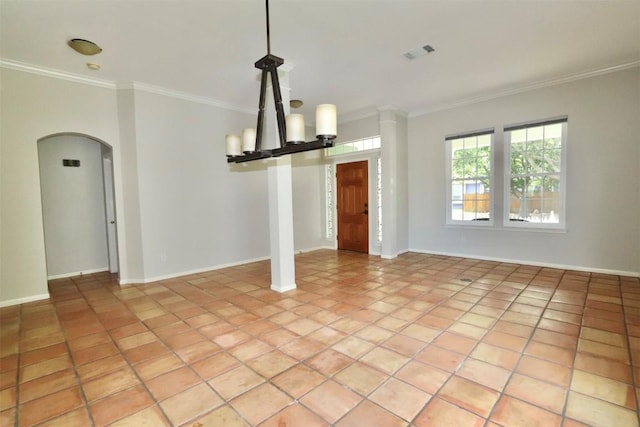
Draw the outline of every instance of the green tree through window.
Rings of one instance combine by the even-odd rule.
[[[451,158],[450,166],[450,208],[449,221],[466,221],[489,220],[491,207],[491,173],[492,161],[491,154],[493,133],[482,133],[450,138],[447,139]]]
[[[559,224],[562,211],[563,171],[563,137],[566,120],[545,124],[536,124],[505,130],[505,138],[508,143],[509,163],[509,175],[508,184],[510,198],[508,202],[508,219],[551,224]]]

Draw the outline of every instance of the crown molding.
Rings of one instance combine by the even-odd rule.
[[[391,105],[386,105],[382,106],[379,106],[377,109],[378,112],[392,112],[398,116],[407,117],[409,113],[403,110]]]
[[[342,114],[339,115],[338,120],[338,124],[343,124],[371,117],[377,117],[379,113],[378,108],[372,107],[361,109]]]
[[[347,113],[341,114],[338,118],[338,124],[344,124],[355,121],[372,117],[378,118],[380,115],[382,113],[391,111],[398,116],[405,118],[409,118],[410,117],[409,113],[396,107],[388,105],[376,107],[370,107],[353,111]]]
[[[433,108],[413,111],[409,114],[409,118],[412,118],[424,115],[470,105],[491,100],[544,88],[572,82],[593,77],[595,77],[636,67],[640,67],[640,60],[622,64],[570,75],[550,80],[546,80],[516,88],[498,92],[489,95],[472,98],[438,106]]]
[[[215,99],[138,82],[120,83],[102,79],[86,77],[81,75],[10,60],[0,58],[0,68],[4,68],[73,82],[98,87],[114,90],[134,90],[161,95],[248,114],[255,114],[254,110],[234,105]],[[640,59],[631,62],[570,75],[555,79],[547,80],[516,88],[498,92],[488,95],[466,99],[426,109],[417,110],[408,113],[398,110],[403,116],[411,118],[474,104],[539,89],[603,75],[636,67],[640,67]],[[386,110],[391,107],[385,106],[381,107],[369,107],[343,114],[339,117],[338,122],[342,124],[379,115],[380,111]],[[290,64],[292,69],[294,64]]]
[[[160,95],[173,98],[221,108],[249,114],[256,114],[253,109],[244,108],[233,105],[214,99],[202,96],[199,96],[184,92],[177,91],[161,87],[139,82],[132,82],[128,83],[119,83],[114,86],[118,90],[132,90]]]
[[[81,75],[43,67],[0,58],[0,67],[4,68],[38,75],[53,78],[99,87],[110,89],[115,89],[116,85],[114,82],[102,79],[92,78],[86,77]]]
[[[250,114],[256,114],[253,109],[244,108],[233,105],[214,99],[182,92],[138,82],[120,83],[107,80],[87,77],[81,75],[19,62],[0,58],[0,68],[4,68],[38,75],[82,84],[114,90],[133,90],[156,94],[197,103]]]

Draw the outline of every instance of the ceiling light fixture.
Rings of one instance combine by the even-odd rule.
[[[303,101],[298,99],[292,99],[294,100],[290,100],[290,107],[296,109],[302,107],[303,103]]]
[[[95,55],[102,52],[102,48],[93,42],[83,39],[75,38],[68,41],[68,45],[73,49],[79,53],[90,56]]]
[[[337,131],[337,117],[336,106],[332,104],[321,104],[316,107],[316,140],[306,143],[304,118],[302,114],[290,114],[285,118],[277,68],[284,63],[284,59],[271,54],[270,45],[269,10],[269,0],[266,0],[266,19],[267,55],[257,61],[255,67],[262,70],[257,125],[257,129],[249,128],[243,130],[242,135],[227,134],[225,138],[227,159],[228,163],[239,163],[320,149],[333,146]],[[275,106],[280,148],[261,150],[262,135],[264,126],[264,109],[267,86],[267,74],[271,74],[271,79]]]

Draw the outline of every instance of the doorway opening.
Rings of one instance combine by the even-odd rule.
[[[49,280],[53,279],[107,271],[114,273],[118,273],[117,235],[113,178],[113,150],[107,143],[83,134],[69,133],[49,135],[38,140],[38,151],[47,274]]]

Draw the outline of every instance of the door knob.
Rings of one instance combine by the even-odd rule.
[[[110,221],[110,224],[115,224],[115,220],[111,220],[113,221]]]
[[[363,214],[368,215],[368,210],[364,210],[363,213]]]

